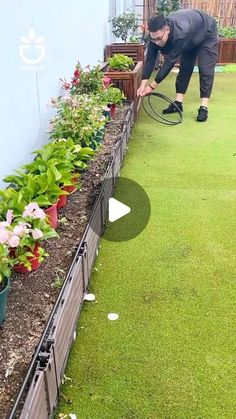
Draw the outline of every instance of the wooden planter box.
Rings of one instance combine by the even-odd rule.
[[[105,49],[104,60],[106,61],[108,57],[110,57],[116,53],[120,53],[128,56],[132,58],[136,62],[140,61],[144,61],[144,44],[132,43],[111,43],[113,44],[106,45]]]
[[[126,99],[134,101],[134,114],[136,119],[140,103],[140,99],[137,95],[137,90],[141,83],[142,79],[143,67],[143,61],[138,61],[134,69],[130,72],[126,71],[120,72],[122,71],[109,71],[108,64],[107,62],[101,64],[101,69],[105,74],[105,75],[111,79],[111,83],[116,87],[123,91]]]
[[[219,52],[218,60],[218,64],[236,63],[236,38],[219,38],[218,50]]]

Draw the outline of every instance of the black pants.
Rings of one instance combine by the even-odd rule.
[[[218,56],[218,42],[216,24],[210,35],[206,38],[202,44],[197,47],[183,53],[180,58],[180,68],[179,73],[176,80],[176,93],[180,93],[182,94],[186,93],[195,64],[197,59],[199,70],[200,92],[200,98],[210,98],[212,90],[214,79],[214,71]]]

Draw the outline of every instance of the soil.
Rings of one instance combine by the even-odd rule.
[[[17,394],[22,384],[33,355],[38,344],[48,318],[58,296],[60,289],[68,271],[87,224],[95,201],[100,191],[101,183],[115,143],[119,140],[128,108],[128,104],[117,108],[115,118],[106,125],[104,140],[99,150],[81,177],[81,188],[72,194],[68,195],[67,206],[59,210],[59,239],[51,239],[43,246],[49,255],[38,270],[27,274],[13,273],[11,280],[11,288],[8,299],[8,305],[7,318],[0,329],[0,419],[8,417]]]

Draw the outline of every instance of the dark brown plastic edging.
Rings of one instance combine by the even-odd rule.
[[[123,159],[134,120],[134,102],[125,101],[131,105],[127,115],[121,137],[115,147],[106,171],[100,193],[94,205],[93,211],[62,288],[50,316],[21,388],[18,394],[9,419],[13,419],[20,413],[20,419],[47,419],[52,417],[55,412],[59,394],[59,390],[69,352],[74,336],[77,322],[82,306],[84,295],[88,288],[89,282],[93,267],[98,251],[100,236],[95,231],[103,232],[107,216],[109,200],[113,193]],[[22,406],[24,394],[27,394],[23,406]]]

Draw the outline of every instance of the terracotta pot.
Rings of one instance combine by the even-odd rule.
[[[48,217],[49,222],[51,226],[55,229],[59,228],[58,227],[58,219],[57,206],[57,202],[50,207],[44,210],[44,211]]]
[[[39,243],[36,243],[34,248],[32,252],[34,256],[30,256],[27,258],[29,261],[31,265],[31,270],[34,271],[38,269],[40,267],[41,263],[39,260],[39,250],[38,250],[40,246]],[[14,271],[20,273],[29,273],[30,271],[25,267],[23,263],[21,263],[13,266]],[[31,251],[30,249],[27,250]]]

